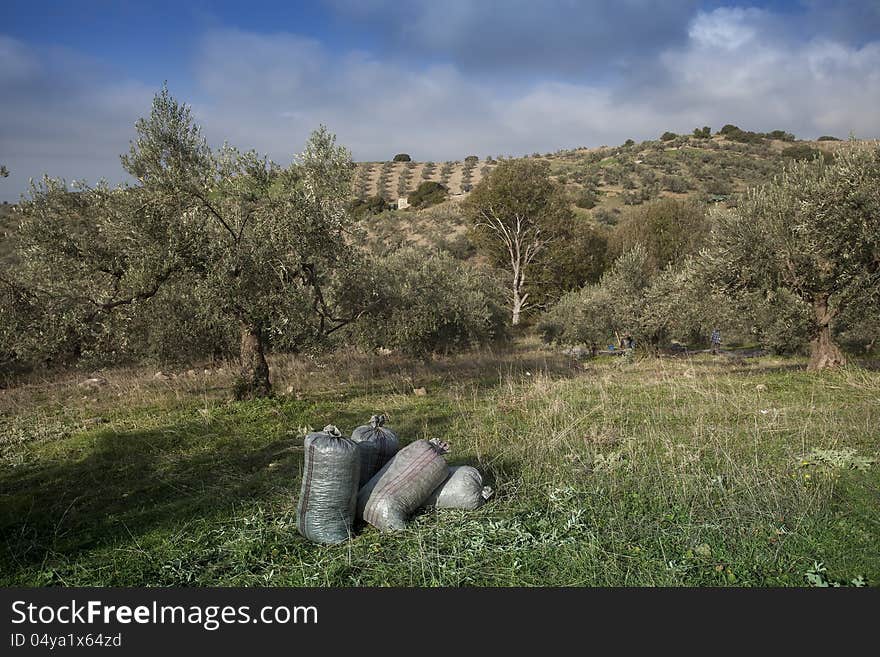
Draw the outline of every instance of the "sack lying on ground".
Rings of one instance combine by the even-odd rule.
[[[414,512],[423,505],[435,488],[447,478],[449,468],[443,456],[449,445],[435,441],[418,440],[399,451],[358,493],[358,516],[382,531],[400,530],[405,528],[407,521]]]
[[[399,451],[399,441],[397,435],[389,429],[384,427],[386,415],[373,415],[370,419],[369,424],[357,427],[352,433],[351,439],[358,445],[361,462],[359,487],[365,484]]]
[[[455,509],[474,510],[483,505],[493,494],[491,487],[483,486],[482,476],[476,468],[469,466],[455,466],[450,468],[450,473],[446,480],[437,487],[425,503],[424,507],[435,507],[439,509]]]
[[[297,526],[300,533],[308,539],[319,543],[330,544],[342,542],[350,538],[356,509],[360,462],[360,458],[357,446],[352,440],[343,436],[335,426],[329,425],[323,431],[307,434],[304,443],[305,452],[301,490],[297,510]]]

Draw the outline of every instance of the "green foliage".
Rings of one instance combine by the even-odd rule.
[[[747,329],[746,320],[731,297],[713,289],[704,272],[693,257],[688,257],[678,265],[669,265],[653,277],[650,285],[645,292],[645,302],[635,330],[651,344],[661,347],[663,341],[673,340],[691,347],[707,344],[713,328],[722,328],[726,334],[743,334]]]
[[[781,175],[770,184],[747,193],[733,210],[713,210],[716,225],[712,238],[712,249],[704,255],[716,283],[734,294],[753,292],[766,294],[785,289],[813,309],[811,333],[814,338],[811,366],[824,367],[829,362],[841,362],[831,340],[832,320],[850,307],[876,313],[880,291],[877,256],[880,248],[880,149],[852,147],[839,152],[834,163],[830,165],[819,159],[791,163]]]
[[[677,138],[678,136],[676,133],[667,131],[662,134],[660,138],[661,141],[671,141]]]
[[[790,142],[795,140],[795,135],[791,133],[786,132],[782,130],[775,130],[764,134],[764,136],[770,139],[785,141]]]
[[[479,160],[478,156],[474,155],[470,155],[464,158],[464,163],[467,165],[472,165],[470,166],[476,165],[476,164]]]
[[[240,325],[263,335],[276,325],[309,326],[316,336],[329,329],[339,315],[325,303],[332,295],[322,291],[334,269],[350,259],[343,235],[351,219],[345,203],[351,190],[351,156],[323,126],[312,134],[299,160],[284,168],[250,152],[243,153],[228,145],[210,150],[186,105],[179,104],[164,87],[155,97],[150,116],[136,122],[137,137],[121,162],[137,185],[68,188],[64,181],[48,178],[32,186],[30,198],[21,204],[20,261],[14,284],[26,289],[45,309],[42,330],[50,335],[43,358],[69,353],[74,359],[96,349],[111,356],[130,351],[123,316],[136,314],[167,286],[181,284],[200,291],[192,301],[210,310],[204,315],[239,330]],[[180,321],[184,317],[172,314],[153,321]]]
[[[869,301],[866,308],[865,304],[852,304],[842,308],[839,314],[835,319],[835,328],[840,344],[852,353],[869,356],[877,356],[880,352],[880,313],[872,309]]]
[[[753,333],[761,345],[775,354],[801,354],[813,335],[814,328],[811,307],[790,291],[783,288],[764,293],[742,296],[740,305],[743,315],[751,320]]]
[[[732,141],[749,144],[755,144],[762,143],[764,139],[763,134],[736,129],[724,133],[726,138]]]
[[[598,281],[607,266],[607,252],[608,230],[586,219],[574,216],[571,220],[555,227],[554,231],[555,237],[544,257],[539,259],[540,267],[536,267],[528,289],[534,298],[542,300],[542,305],[548,304],[567,292]]]
[[[600,224],[608,226],[615,226],[619,221],[620,210],[616,208],[597,207],[593,212],[593,218]]]
[[[597,202],[597,195],[596,190],[587,188],[586,188],[579,191],[574,198],[574,202],[575,206],[584,209],[590,209],[594,208]]]
[[[612,257],[617,257],[631,250],[637,245],[641,245],[646,251],[648,267],[657,272],[670,264],[681,262],[686,256],[697,252],[704,243],[709,230],[705,207],[692,201],[667,198],[663,198],[628,212],[615,228],[609,241],[609,251]]]
[[[823,135],[823,136],[818,137],[817,141],[841,141],[841,139],[834,136],[827,135]]]
[[[377,215],[388,210],[390,206],[381,195],[375,195],[363,200],[359,199],[355,199],[349,203],[349,210],[353,216],[360,218],[370,215]]]
[[[411,158],[409,154],[403,153],[399,153],[394,156],[392,162],[410,162]]]
[[[694,128],[693,135],[694,137],[702,139],[707,139],[711,138],[711,129],[709,126],[705,126],[701,128]]]
[[[723,135],[727,139],[735,142],[757,144],[764,142],[765,135],[749,131],[745,131],[734,125],[730,124],[726,124],[721,129],[718,134]],[[771,134],[780,134],[783,136],[788,136],[788,134],[781,131],[776,131]],[[772,137],[778,139],[783,137]]]
[[[662,181],[663,188],[674,193],[686,193],[690,188],[688,180],[682,176],[665,176]]]
[[[448,192],[446,187],[440,183],[433,181],[426,181],[421,183],[418,187],[408,198],[410,205],[417,209],[429,207],[447,200]]]
[[[781,151],[782,157],[798,160],[812,160],[817,158],[821,158],[826,162],[833,162],[833,154],[821,150],[813,148],[805,144],[799,144],[793,146],[787,147]]]
[[[688,259],[677,267],[669,266],[659,272],[653,271],[647,252],[641,244],[620,256],[599,282],[563,296],[540,321],[538,326],[545,341],[572,344],[583,343],[601,345],[616,343],[618,336],[631,334],[641,348],[655,349],[672,339],[691,345],[705,343],[711,330],[716,327],[739,328],[743,323],[732,300],[717,292],[713,292],[693,259]]]
[[[370,269],[377,272],[378,289],[370,311],[362,321],[351,327],[350,333],[360,345],[370,348],[380,347],[398,350],[406,354],[420,357],[436,352],[448,352],[465,347],[492,343],[505,335],[503,291],[494,280],[443,252],[434,252],[413,248],[404,248],[369,264]]]
[[[550,163],[528,159],[502,161],[486,178],[482,179],[462,205],[462,209],[472,226],[472,237],[476,246],[487,256],[492,264],[505,269],[511,280],[511,308],[513,325],[518,324],[521,313],[542,300],[533,298],[529,286],[536,271],[542,267],[543,257],[552,259],[554,246],[559,242],[562,227],[570,224],[571,212],[565,192],[550,178]]]
[[[640,245],[618,258],[598,283],[567,293],[538,321],[538,329],[545,341],[572,344],[584,343],[600,345],[613,338],[616,333],[632,333],[638,339],[646,337],[639,329],[640,320],[643,315],[650,278],[647,251]]]

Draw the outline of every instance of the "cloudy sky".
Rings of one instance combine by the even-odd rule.
[[[403,151],[420,160],[460,159],[467,155],[515,155],[654,138],[666,130],[689,132],[696,126],[732,123],[758,132],[782,128],[806,139],[825,134],[880,138],[880,1],[795,0],[745,4],[688,0],[346,0],[253,2],[85,0],[70,2],[4,0],[0,9],[0,160],[12,173],[0,182],[0,200],[16,201],[32,177],[48,174],[73,179],[123,181],[118,155],[127,149],[135,120],[148,112],[151,99],[165,79],[175,97],[190,104],[210,143],[252,148],[288,163],[313,128],[326,123],[358,160],[385,159]]]

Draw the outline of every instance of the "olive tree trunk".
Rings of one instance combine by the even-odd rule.
[[[815,296],[813,300],[813,306],[817,332],[810,345],[810,359],[807,370],[818,370],[842,366],[846,364],[845,356],[832,339],[831,322],[835,313],[829,308],[827,292]]]
[[[242,322],[241,327],[240,360],[241,368],[235,391],[236,400],[266,397],[271,393],[271,386],[269,378],[269,370],[265,355],[263,331],[259,324],[246,323]]]

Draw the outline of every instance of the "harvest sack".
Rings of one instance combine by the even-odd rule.
[[[492,495],[492,490],[489,486],[484,487],[481,474],[476,468],[469,466],[455,466],[450,468],[450,473],[446,480],[437,487],[425,503],[426,508],[433,506],[439,509],[457,509],[474,510],[483,505]]]
[[[392,431],[384,427],[386,415],[373,415],[370,419],[369,424],[357,427],[353,432],[351,438],[357,445],[360,453],[360,476],[359,487],[365,484],[399,451],[399,441],[397,435]]]
[[[383,531],[400,530],[405,528],[407,520],[427,499],[433,490],[445,480],[448,474],[448,466],[443,456],[446,447],[435,441],[418,440],[398,452],[358,493],[358,513],[365,521]]]
[[[343,436],[335,426],[329,425],[323,431],[307,434],[304,443],[305,452],[301,490],[297,511],[297,529],[303,536],[318,543],[331,544],[345,541],[350,537],[356,508],[360,461],[357,445],[351,440]]]

